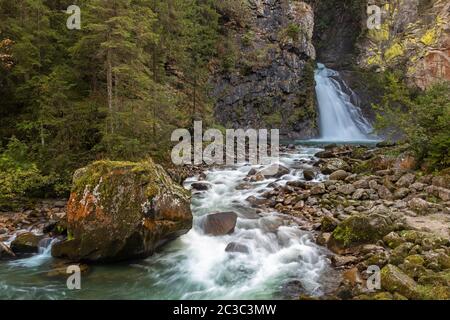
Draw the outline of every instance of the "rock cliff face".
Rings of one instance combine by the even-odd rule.
[[[225,68],[217,71],[212,80],[214,89],[212,95],[217,98],[215,109],[216,118],[227,128],[279,128],[284,135],[297,138],[309,138],[317,135],[315,94],[314,87],[315,50],[312,44],[314,21],[314,14],[312,8],[304,2],[289,0],[245,0],[244,2],[248,7],[248,24],[244,27],[227,28],[230,36],[230,41],[235,53]]]
[[[403,70],[409,85],[425,89],[434,83],[445,79],[450,81],[450,2],[446,0],[408,0],[394,1],[385,6],[385,1],[371,0],[367,4],[374,4],[382,7],[382,24],[380,29],[364,30],[362,34],[361,40],[358,44],[361,53],[358,59],[358,64],[365,69],[384,70],[388,68]]]

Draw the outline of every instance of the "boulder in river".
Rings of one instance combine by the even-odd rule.
[[[289,174],[290,170],[284,166],[279,164],[273,164],[259,171],[259,173],[263,175],[266,178],[279,178],[287,174]]]
[[[314,179],[316,175],[314,171],[310,169],[305,169],[303,172],[304,179],[307,181],[310,181]]]
[[[195,182],[191,184],[192,189],[200,191],[205,191],[211,188],[211,184],[206,182]]]
[[[234,242],[230,242],[225,249],[226,252],[232,252],[245,253],[249,253],[249,248],[245,245],[240,243]]]
[[[220,213],[215,213],[207,215],[204,219],[202,224],[205,234],[208,234],[216,236],[224,235],[233,233],[236,225],[237,219],[237,214],[233,212],[218,212]]]
[[[323,150],[325,151],[321,151],[315,154],[314,156],[318,158],[324,159],[333,158],[335,157],[335,155],[332,151],[328,150]]]
[[[25,232],[16,236],[16,238],[12,241],[11,245],[11,249],[14,253],[18,255],[23,254],[28,254],[37,253],[39,250],[39,245],[44,236],[35,235],[34,233],[30,232]]]
[[[192,214],[190,208],[189,192],[179,185],[173,182],[161,166],[155,164],[150,160],[141,163],[125,162],[101,161],[92,164],[75,172],[72,191],[68,206],[67,218],[68,222],[67,240],[55,244],[52,248],[52,256],[78,261],[108,262],[149,256],[159,247],[168,242],[189,231],[192,226]]]

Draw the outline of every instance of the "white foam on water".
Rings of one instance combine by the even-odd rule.
[[[206,180],[211,186],[209,190],[194,194],[192,205],[194,216],[194,227],[189,233],[181,237],[172,252],[165,252],[164,259],[168,268],[172,268],[171,272],[163,272],[153,276],[159,278],[161,284],[184,283],[181,299],[224,299],[269,298],[279,293],[282,284],[294,280],[300,281],[308,294],[319,295],[324,292],[320,282],[323,275],[330,267],[324,251],[314,243],[310,234],[301,230],[293,220],[274,212],[264,212],[252,219],[246,215],[246,211],[253,210],[245,198],[251,196],[259,197],[263,191],[272,189],[267,185],[275,181],[281,184],[294,177],[298,179],[301,172],[295,173],[292,169],[290,174],[278,179],[268,179],[261,182],[254,182],[252,190],[236,190],[237,186],[242,182],[251,168],[261,169],[261,166],[251,166],[246,164],[206,172]],[[238,213],[238,220],[234,233],[223,236],[211,236],[203,233],[200,221],[206,213],[233,211]],[[225,248],[232,241],[248,247],[249,253],[226,252]],[[293,163],[296,157],[289,156],[280,158],[280,163],[287,166]],[[187,188],[198,179],[191,178],[186,181]],[[164,254],[147,260],[160,259]],[[312,154],[308,153],[304,157],[310,159]],[[148,272],[153,272],[150,266]]]
[[[36,254],[29,257],[10,261],[9,264],[11,266],[30,268],[37,267],[43,264],[52,258],[51,253],[51,249],[52,245],[58,241],[57,239],[53,239],[48,241],[41,241],[42,246],[39,247],[39,252]]]

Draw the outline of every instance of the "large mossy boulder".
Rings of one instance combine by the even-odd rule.
[[[84,168],[77,170],[74,176],[73,187],[68,204],[67,221],[67,239],[54,245],[52,249],[52,255],[56,257],[79,261],[106,262],[145,257],[152,254],[157,248],[183,234],[187,233],[192,228],[192,214],[190,208],[190,201],[189,192],[179,185],[174,183],[162,167],[149,160],[141,163],[104,161],[95,162]]]
[[[394,265],[388,264],[381,271],[381,282],[383,289],[392,292],[396,292],[410,299],[419,299],[420,297],[419,288],[416,282],[411,278]]]
[[[402,224],[397,217],[389,214],[372,213],[370,214],[356,214],[341,222],[334,230],[328,243],[329,248],[333,251],[338,253],[348,248],[363,244],[372,243],[382,239],[387,234],[398,229],[402,228]]]

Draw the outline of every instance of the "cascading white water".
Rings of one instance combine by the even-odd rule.
[[[273,189],[273,183],[284,185],[290,180],[303,179],[303,169],[310,168],[317,159],[312,155],[323,149],[308,147],[298,153],[280,155],[280,162],[290,169],[290,173],[281,178],[247,183],[247,188],[239,188],[252,168],[259,170],[263,167],[243,164],[206,171],[204,181],[211,186],[208,191],[194,192],[192,203],[194,226],[190,232],[173,241],[160,252],[144,260],[123,264],[90,267],[93,271],[82,277],[82,290],[66,291],[66,279],[52,278],[48,276],[55,266],[50,254],[50,246],[44,246],[39,254],[28,258],[7,262],[0,262],[0,298],[41,298],[48,299],[63,298],[86,299],[112,298],[143,299],[260,299],[296,297],[300,292],[320,296],[336,285],[338,277],[330,266],[326,250],[315,244],[310,233],[300,228],[301,220],[268,209],[260,212],[253,208],[246,199],[250,196],[260,198],[262,193]],[[232,234],[221,236],[209,236],[202,231],[202,219],[207,213],[233,211],[238,215],[236,228]],[[228,252],[224,249],[232,242],[247,246],[248,252]],[[186,181],[187,188],[200,178],[194,177]],[[317,180],[323,180],[326,176],[318,175]]]
[[[338,141],[342,142],[351,141],[361,141],[374,140],[370,135],[372,127],[363,116],[359,108],[352,103],[349,95],[344,91],[340,84],[335,78],[339,77],[339,72],[326,68],[325,65],[319,63],[315,72],[316,90],[316,94],[318,102],[320,117],[320,128],[321,136],[320,140],[327,141]]]

